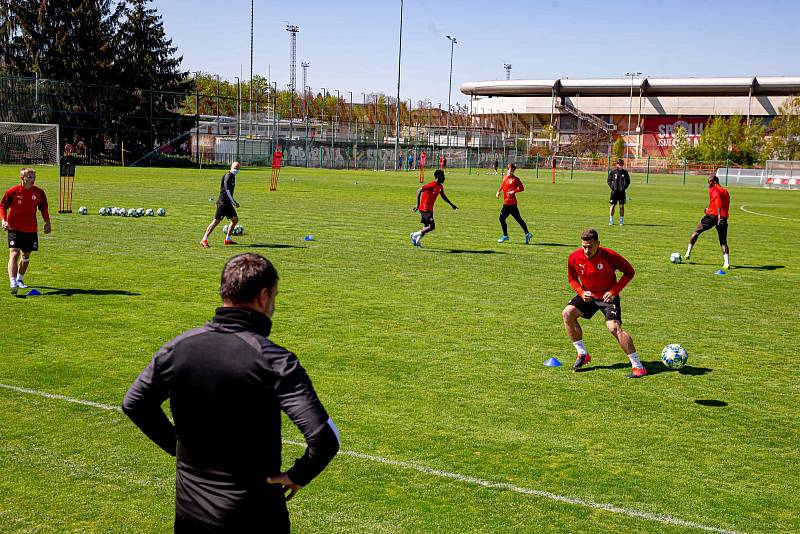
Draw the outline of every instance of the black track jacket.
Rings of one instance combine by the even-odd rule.
[[[608,174],[607,183],[611,190],[615,192],[624,192],[630,185],[630,177],[628,171],[625,169],[618,170],[613,168]]]
[[[288,515],[281,486],[266,484],[266,476],[281,473],[281,411],[285,412],[302,433],[307,443],[305,453],[287,472],[293,482],[306,485],[325,468],[340,448],[338,431],[320,402],[305,371],[294,354],[267,339],[272,323],[267,316],[250,309],[224,307],[217,309],[215,317],[203,327],[187,331],[162,346],[128,391],[123,402],[123,410],[146,435],[167,453],[177,457],[176,490],[176,515],[205,527],[244,530],[254,527],[288,531]],[[174,427],[160,407],[166,399],[170,400]]]

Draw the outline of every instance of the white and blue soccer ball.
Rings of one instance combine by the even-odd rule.
[[[145,214],[145,209],[141,207],[136,210],[139,217],[140,216],[144,216]]]
[[[78,213],[82,215],[87,215],[88,213],[88,209],[86,206],[82,206],[78,208]]]
[[[669,344],[662,350],[661,357],[662,362],[667,368],[676,370],[682,368],[686,365],[688,358],[688,352],[679,344]]]
[[[166,210],[163,208],[158,208],[156,212],[158,216],[165,216],[166,214]]]
[[[99,209],[99,214],[103,216],[107,215],[107,208],[103,207]]]
[[[238,236],[243,235],[244,231],[244,229],[241,225],[237,224],[233,229],[233,235],[237,235]]]
[[[227,224],[223,226],[222,231],[223,233],[227,235],[229,227],[229,225]]]
[[[126,214],[130,217],[138,217],[138,212],[136,209],[130,208],[128,208]]]
[[[680,253],[678,252],[673,252],[670,256],[670,262],[675,263],[673,264],[678,264],[682,263],[682,257]]]
[[[154,216],[155,214],[154,210],[151,208],[149,208],[145,210],[145,215],[148,216]]]

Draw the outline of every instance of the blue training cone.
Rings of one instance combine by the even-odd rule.
[[[305,241],[312,241],[314,240],[314,236],[310,234],[308,236],[307,234],[304,238]]]
[[[720,275],[725,275],[726,273],[727,272],[722,269],[719,269],[719,270],[715,272],[715,274]]]
[[[42,294],[41,292],[36,289],[31,289],[27,294],[26,296],[31,296],[29,297],[37,296],[41,296]]]
[[[558,367],[562,365],[560,361],[556,358],[554,357],[550,357],[552,358],[547,359],[544,363],[545,366],[556,367]]]

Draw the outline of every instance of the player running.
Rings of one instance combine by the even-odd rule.
[[[31,252],[38,251],[38,224],[36,212],[40,210],[44,221],[44,233],[48,235],[51,231],[51,225],[46,194],[42,189],[34,185],[36,178],[36,171],[31,168],[22,168],[20,172],[21,183],[7,190],[0,201],[0,219],[2,219],[2,229],[8,232],[9,259],[8,266],[8,273],[10,281],[10,293],[15,296],[19,290],[29,287],[24,283],[23,278],[29,266]]]
[[[435,180],[421,187],[417,191],[417,203],[413,210],[415,212],[419,211],[423,228],[419,231],[410,234],[412,244],[417,247],[421,247],[421,241],[424,236],[435,229],[435,224],[433,212],[433,207],[438,196],[441,195],[442,199],[450,205],[454,211],[459,208],[449,200],[443,190],[443,184],[445,180],[445,174],[443,170],[437,169],[434,173]]]
[[[497,243],[503,243],[509,240],[506,220],[510,215],[517,221],[525,234],[525,244],[529,244],[533,236],[529,231],[525,222],[521,217],[517,204],[516,194],[525,190],[521,180],[513,174],[517,166],[513,163],[508,163],[508,173],[504,177],[500,187],[496,193],[496,198],[500,198],[501,191],[503,194],[503,206],[499,218],[503,234]]]
[[[620,205],[619,214],[619,222],[620,226],[624,225],[625,204],[627,199],[626,189],[630,186],[630,177],[628,171],[623,168],[624,161],[618,158],[616,168],[611,170],[608,175],[607,183],[611,191],[610,196],[609,225],[614,225],[614,213],[616,204]]]
[[[723,256],[723,268],[726,269],[730,267],[729,258],[729,248],[727,242],[728,223],[730,198],[728,190],[722,187],[716,175],[712,175],[708,177],[709,197],[709,204],[705,211],[704,215],[690,238],[685,258],[688,261],[694,245],[701,233],[713,227],[717,228],[716,229]]]
[[[231,238],[232,233],[234,228],[238,222],[238,215],[235,209],[241,206],[233,197],[235,186],[235,177],[238,173],[240,169],[240,165],[238,161],[234,161],[231,166],[230,171],[223,176],[220,185],[220,192],[217,201],[215,215],[208,227],[200,243],[203,248],[209,248],[208,238],[215,228],[221,222],[222,218],[227,217],[229,221],[227,233],[224,242],[225,245],[231,245],[236,244]]]
[[[591,358],[584,344],[582,330],[578,322],[578,318],[590,319],[598,310],[602,310],[605,316],[607,329],[617,340],[631,362],[632,369],[627,378],[641,378],[648,372],[640,361],[631,336],[621,326],[621,311],[619,294],[636,273],[630,263],[612,249],[599,247],[599,236],[595,229],[586,229],[581,236],[581,248],[571,253],[568,259],[568,276],[569,284],[577,294],[568,304],[562,312],[565,329],[577,352],[577,358],[572,368],[577,371],[589,363]],[[615,271],[622,271],[622,277],[617,281]]]

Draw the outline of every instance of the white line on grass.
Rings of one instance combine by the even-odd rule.
[[[464,483],[492,489],[503,490],[520,494],[536,496],[554,501],[605,511],[661,523],[723,534],[741,534],[737,531],[709,526],[667,515],[660,515],[621,507],[611,504],[585,499],[564,496],[541,490],[533,489],[502,482],[495,482],[461,474],[435,469],[416,463],[395,460],[352,451],[340,450],[339,454],[350,457],[370,461],[403,469],[407,469],[434,476],[458,481]],[[22,393],[88,406],[105,410],[122,412],[120,407],[78,399],[58,394],[54,394],[32,389],[9,385],[0,383],[0,388]],[[304,443],[284,439],[282,443],[303,447]]]
[[[743,211],[752,214],[774,218],[791,221],[800,222],[800,219],[785,217],[777,216],[769,214],[760,213],[756,212],[746,209],[746,204],[739,207]]]

